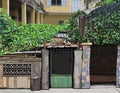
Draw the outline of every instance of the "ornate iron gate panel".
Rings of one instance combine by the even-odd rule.
[[[100,83],[105,82],[103,83],[107,82],[108,83],[117,81],[116,80],[116,71],[117,55],[117,46],[92,46],[91,49],[91,54],[90,67],[91,83]]]

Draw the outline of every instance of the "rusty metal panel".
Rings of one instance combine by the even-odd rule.
[[[103,83],[107,82],[109,83],[111,82],[115,82],[116,80],[116,71],[117,55],[117,46],[112,46],[108,45],[110,46],[93,46],[91,47],[91,51],[90,66],[91,82],[98,82],[96,81],[101,82],[105,82]],[[98,76],[99,76],[99,80],[98,81]],[[110,78],[111,80],[111,81],[109,80]],[[95,79],[96,77],[97,79]]]

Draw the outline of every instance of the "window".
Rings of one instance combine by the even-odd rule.
[[[46,5],[49,6],[53,5],[58,6],[56,5],[62,6],[66,6],[66,0],[46,0]]]
[[[3,75],[7,76],[11,76],[20,75],[18,76],[23,75],[31,75],[31,64],[3,64]]]
[[[61,5],[61,0],[52,0],[51,4],[52,2],[52,5]]]
[[[60,20],[62,21],[59,21],[59,24],[63,24],[64,21]]]

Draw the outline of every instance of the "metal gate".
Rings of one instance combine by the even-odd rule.
[[[96,83],[115,83],[116,79],[116,71],[117,55],[117,46],[92,46],[91,48],[91,52],[90,67],[90,76],[91,84]]]
[[[73,73],[72,75],[73,71],[73,49],[69,48],[63,48],[65,49],[61,48],[58,48],[54,49],[50,49],[50,87],[53,88],[72,88],[72,77]]]

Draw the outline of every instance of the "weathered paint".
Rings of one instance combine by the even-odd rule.
[[[51,75],[50,79],[51,81],[51,87],[54,88],[72,88],[72,75]]]
[[[42,89],[49,89],[49,51],[45,49],[43,49],[42,52]]]
[[[90,46],[89,45],[85,45],[84,47],[83,45],[83,56],[82,69],[82,88],[90,88]]]
[[[81,79],[82,75],[82,70],[81,72],[82,64],[82,51],[78,50],[75,50],[74,53],[74,75],[73,73],[74,77],[73,75],[73,81],[74,83],[73,88],[77,88],[77,89],[81,88],[81,84],[82,86],[81,81],[82,77]]]
[[[44,15],[44,24],[52,24],[56,25],[54,24],[59,24],[59,21],[63,21],[71,16],[70,14],[65,14],[67,15],[61,14],[62,15],[58,14],[60,15],[56,14],[52,14],[48,15]]]
[[[34,62],[33,64],[32,62],[31,69],[31,77],[41,77],[41,62]]]
[[[65,13],[68,12],[66,13],[70,12],[70,0],[66,0],[66,5],[62,6],[58,6],[48,5],[47,4],[46,0],[41,0],[42,4],[43,2],[44,8],[46,11],[47,12],[55,12],[59,13],[57,12],[61,13]],[[59,11],[58,12],[58,10],[59,10]]]

